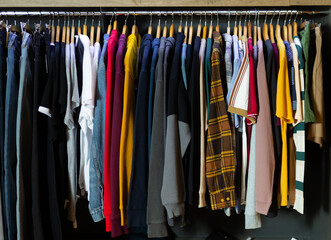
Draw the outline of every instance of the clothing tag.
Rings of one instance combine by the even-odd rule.
[[[45,53],[45,58],[46,70],[47,75],[48,73],[48,64],[47,55]]]

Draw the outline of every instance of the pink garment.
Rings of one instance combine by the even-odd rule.
[[[258,114],[258,106],[257,93],[256,86],[255,71],[254,64],[253,49],[252,38],[248,38],[248,42],[250,66],[249,73],[249,91],[248,106],[248,110],[247,112],[249,117],[256,119]],[[248,125],[252,125],[253,123],[247,117],[247,123]]]
[[[262,40],[258,40],[258,54],[257,75],[257,79],[259,103],[259,118],[256,124],[256,158],[255,181],[255,189],[256,211],[261,214],[267,215],[272,202],[273,186],[275,163],[274,145],[271,118],[269,95],[263,51],[263,44]]]

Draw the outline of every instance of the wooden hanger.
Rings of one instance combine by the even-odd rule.
[[[230,34],[231,30],[230,32],[230,14],[231,14],[229,9],[228,17],[227,30],[227,34]]]
[[[277,21],[275,32],[275,36],[277,41],[282,40],[281,35],[281,28],[279,24],[280,13],[279,11],[279,15]]]
[[[264,41],[267,41],[265,40],[269,39],[268,30],[268,26],[266,22],[267,22],[268,11],[266,11],[265,16],[265,18],[263,26],[262,33]]]
[[[292,10],[290,16],[290,17],[289,19],[287,29],[288,27],[288,40],[290,43],[294,43],[293,38],[293,29],[291,24]]]
[[[215,30],[220,33],[220,29],[219,20],[218,10],[217,13],[217,17],[216,15],[217,19]]]
[[[75,39],[75,30],[74,21],[74,17],[72,21],[71,32],[71,43],[74,43]]]
[[[273,15],[270,21],[269,28],[270,39],[271,43],[275,43],[274,32],[274,27],[272,23],[275,15],[275,11],[274,10]]]
[[[182,19],[182,15],[181,13],[180,24],[179,22],[178,32],[183,32]]]
[[[192,45],[190,44],[192,44],[193,36],[194,29],[193,26],[193,14],[192,12],[191,19],[191,24],[189,29],[189,33],[188,44]]]
[[[30,26],[29,25],[29,16],[27,12],[27,20],[23,25],[23,31],[24,31],[30,34],[33,34],[33,32]]]
[[[90,31],[90,45],[93,46],[94,44],[94,33],[95,35],[94,31],[95,33],[94,22],[94,13],[92,16],[92,19]]]
[[[86,16],[85,21],[83,27],[83,35],[86,35],[87,37],[87,17],[88,13],[86,13]]]
[[[257,25],[257,37],[258,41],[262,40],[261,34],[261,30],[259,18],[260,12],[258,12]]]
[[[296,20],[297,19],[298,11],[296,12],[296,16],[293,23],[293,37],[299,36],[297,34],[297,28],[298,28]]]
[[[66,24],[65,15],[64,16],[64,21],[62,31],[62,41],[60,42],[65,43],[66,43],[66,32],[67,28]]]
[[[118,30],[118,26],[117,17],[116,12],[114,16],[115,16],[115,19],[113,25],[113,30]]]
[[[212,14],[211,12],[211,17],[210,24],[208,32],[208,38],[212,38],[213,30],[213,23],[212,18]]]
[[[251,25],[250,16],[249,14],[248,28],[248,37],[251,38],[252,38]]]
[[[55,29],[54,18],[54,14],[53,12],[53,17],[51,29],[51,43],[54,44],[55,42],[55,31],[56,33]]]
[[[247,38],[247,30],[248,32],[247,27],[247,23],[246,25],[247,21],[247,14],[248,14],[246,10],[244,23],[243,32],[243,36],[246,40]]]
[[[100,43],[101,29],[101,23],[100,16],[99,14],[99,19],[97,28],[96,41],[98,43]]]
[[[160,26],[161,19],[161,15],[160,13],[159,17],[157,29],[156,36],[156,38],[160,38],[161,36],[161,24]]]
[[[81,24],[80,16],[81,18],[81,13],[79,13],[79,17],[78,21],[77,32],[78,35],[81,35],[81,27],[80,22]]]
[[[138,28],[136,24],[136,15],[134,12],[134,26],[133,24],[131,34],[133,34],[137,37],[137,41],[139,37],[139,33]],[[115,28],[115,22],[114,23],[114,30]],[[115,17],[115,21],[116,21],[116,15]]]
[[[201,14],[200,17],[199,23],[197,29],[197,35],[195,36],[201,37],[201,32],[202,28],[201,21]]]
[[[128,13],[125,19],[124,24],[122,30],[122,34],[126,35],[127,37],[128,33],[127,20],[129,16],[129,13]]]
[[[60,42],[60,37],[61,31],[60,24],[60,20],[58,17],[58,24],[56,28],[56,35],[55,42]]]
[[[150,15],[150,24],[148,28],[148,34],[152,35],[153,31],[152,22],[152,12]]]
[[[239,21],[238,30],[238,39],[241,40],[242,38],[242,21],[241,23],[242,19],[242,10],[241,12]]]
[[[110,35],[111,34],[112,26],[112,22],[114,14],[115,13],[113,13],[108,26],[107,30],[107,34]]]
[[[167,15],[165,15],[166,20],[165,18],[165,24],[163,28],[163,37],[165,37],[166,39],[167,35],[167,30],[168,32],[167,25]]]
[[[188,12],[186,15],[186,19],[185,23],[184,32],[185,38],[184,39],[184,43],[187,44],[188,34],[188,28],[189,30],[188,23]]]
[[[66,32],[66,44],[69,45],[70,43],[70,21],[69,17],[70,17],[68,13],[68,18]]]
[[[207,24],[206,15],[206,11],[205,14],[205,24],[204,25],[202,38],[206,40],[207,36]]]
[[[172,37],[174,36],[174,22],[173,24],[174,20],[174,15],[172,12],[172,23],[170,27],[169,36]]]
[[[235,14],[235,23],[233,33],[233,35],[236,35],[237,37],[238,33],[237,20],[237,11]]]
[[[253,43],[255,47],[257,44],[257,12],[255,9],[254,27],[253,28]]]
[[[287,21],[288,12],[287,12],[284,20],[283,27],[283,39],[284,41],[288,41],[288,31],[286,23]]]

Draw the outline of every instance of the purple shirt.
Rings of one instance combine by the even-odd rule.
[[[121,226],[121,217],[119,207],[119,154],[120,148],[121,126],[122,122],[123,100],[124,73],[124,58],[126,46],[126,35],[121,33],[118,43],[118,47],[115,60],[115,76],[114,87],[112,120],[111,133],[110,161],[110,165],[111,201],[111,225],[112,229],[111,236],[115,237],[119,236],[123,234],[123,229]]]

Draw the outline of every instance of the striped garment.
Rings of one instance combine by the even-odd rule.
[[[304,182],[305,160],[305,111],[303,111],[303,117],[302,121],[294,126],[294,131],[293,136],[296,147],[296,171],[295,198],[294,209],[298,211],[299,213],[304,214]],[[297,36],[293,38],[297,49],[299,62],[299,69],[301,96],[301,105],[305,107],[305,92],[304,65],[302,53],[302,46],[299,38]]]
[[[242,64],[241,64],[237,78],[233,87],[229,101],[228,111],[242,116],[247,118],[251,121],[255,123],[255,119],[248,116],[247,110],[248,110],[249,85],[249,66],[248,45],[247,40],[244,36],[243,41],[244,55],[242,59]]]
[[[226,104],[223,92],[220,68],[220,34],[216,31],[213,33],[214,37],[214,42],[212,55],[211,59],[212,63],[211,93],[210,98],[210,106],[208,127],[206,157],[206,173],[207,185],[209,190],[212,210],[215,210],[228,207],[233,207],[236,205],[235,186],[235,160],[232,142],[232,136],[230,124],[226,108]]]

